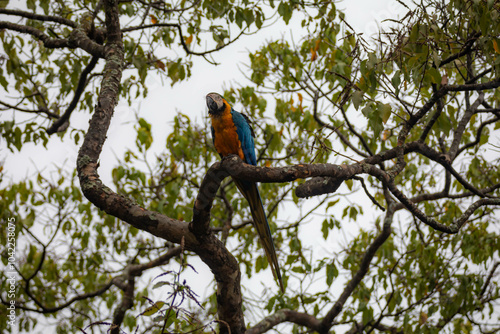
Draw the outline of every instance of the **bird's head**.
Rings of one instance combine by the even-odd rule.
[[[229,105],[227,102],[220,94],[216,93],[211,93],[207,94],[206,99],[209,114],[216,116],[221,115],[224,111]]]

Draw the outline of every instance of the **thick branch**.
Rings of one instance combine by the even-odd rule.
[[[195,201],[193,211],[193,219],[189,229],[197,236],[204,236],[209,233],[210,213],[213,201],[220,186],[220,184],[229,174],[223,170],[220,169],[220,163],[218,162],[211,166],[204,178],[200,187],[200,190]]]
[[[275,326],[281,323],[288,322],[303,326],[314,331],[318,331],[321,323],[318,319],[311,315],[287,309],[282,309],[277,312],[265,318],[257,324],[246,331],[246,334],[259,334],[264,333],[271,329]]]
[[[120,334],[120,326],[124,319],[126,311],[133,307],[134,296],[135,288],[135,276],[130,276],[127,281],[123,289],[123,294],[121,302],[119,306],[115,310],[113,314],[113,320],[112,325],[110,329],[111,334]]]
[[[500,198],[483,198],[471,204],[467,210],[450,225],[445,225],[427,216],[409,199],[397,188],[392,175],[367,162],[378,162],[382,156],[374,156],[366,159],[360,163],[349,165],[315,164],[311,165],[307,164],[275,168],[251,166],[244,163],[236,156],[232,155],[223,159],[221,165],[231,176],[246,180],[258,182],[286,182],[301,178],[316,177],[297,187],[296,192],[301,195],[306,192],[309,195],[328,182],[327,176],[331,178],[333,186],[335,180],[343,179],[347,179],[362,173],[372,175],[379,179],[404,206],[413,214],[423,222],[433,228],[440,231],[453,234],[458,232],[472,214],[479,208],[486,205],[500,205]],[[427,146],[420,142],[414,142],[410,144],[414,144],[403,147],[417,151]],[[477,189],[463,180],[461,180],[475,191],[472,192],[485,196]],[[447,171],[458,174],[454,169],[443,161],[442,164],[448,166]],[[385,158],[397,154],[394,148],[391,155],[386,155]],[[438,156],[432,158],[439,160]]]

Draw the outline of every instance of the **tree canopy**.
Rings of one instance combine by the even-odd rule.
[[[2,149],[10,154],[23,153],[27,143],[49,147],[55,137],[80,145],[77,161],[54,172],[40,171],[25,180],[11,181],[9,171],[0,167],[1,224],[0,249],[5,270],[0,271],[0,317],[5,319],[15,304],[15,322],[0,322],[1,331],[22,332],[50,328],[60,333],[263,333],[268,331],[282,333],[486,333],[500,330],[499,252],[500,188],[500,3],[491,0],[398,2],[408,10],[401,18],[394,18],[373,38],[356,33],[332,1],[256,1],[54,0],[27,0],[25,9],[17,9],[12,1],[0,1],[0,36],[2,47],[0,68]],[[189,80],[195,61],[215,65],[227,46],[280,21],[288,24],[294,19],[301,23],[293,29],[302,32],[300,40],[278,36],[239,60],[247,66],[248,80],[221,92],[232,105],[249,116],[256,134],[258,166],[247,165],[234,155],[220,160],[213,147],[208,125],[177,112],[162,153],[152,153],[154,121],[138,115],[135,127],[135,145],[118,158],[111,174],[112,184],[104,184],[98,172],[102,149],[118,102],[148,98],[147,76],[162,77],[166,90],[176,83]],[[252,226],[250,210],[229,176],[258,182],[273,233],[286,291],[281,295]],[[76,112],[89,120],[88,126],[74,121]],[[189,97],[209,93],[187,91]],[[195,292],[199,283],[207,290]]]

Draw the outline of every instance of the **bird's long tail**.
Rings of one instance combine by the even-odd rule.
[[[260,239],[275,278],[278,281],[281,291],[284,292],[284,288],[281,276],[281,274],[271,233],[260,195],[256,183],[237,179],[233,179],[238,188],[247,200],[250,206],[255,228],[257,229]]]

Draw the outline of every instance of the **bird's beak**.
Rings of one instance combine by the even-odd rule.
[[[206,97],[206,101],[209,111],[209,112],[216,111],[218,108],[217,104],[213,99],[211,96],[207,95]]]
[[[210,93],[206,95],[206,100],[209,111],[210,114],[215,115],[220,114],[224,109],[225,108],[223,99],[222,98],[219,94],[215,93]]]

